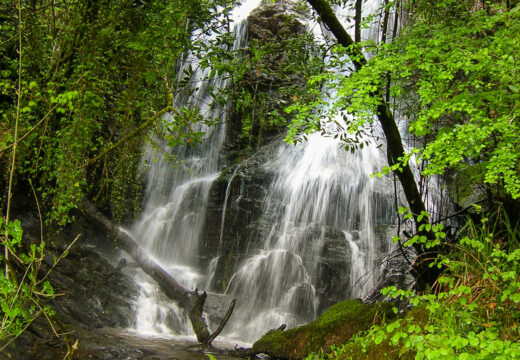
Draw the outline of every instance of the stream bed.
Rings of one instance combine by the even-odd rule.
[[[74,331],[72,337],[78,340],[77,349],[74,353],[74,360],[174,360],[209,360],[208,356],[204,352],[197,350],[197,343],[194,336],[159,337],[151,336],[144,336],[136,333],[114,328],[103,328],[99,329],[83,329]],[[62,359],[66,353],[65,343],[57,341],[51,344],[47,341],[36,341],[27,354],[27,359],[49,360]],[[236,347],[245,347],[249,344],[240,344],[224,338],[215,340],[214,347],[223,350],[232,350]],[[238,358],[215,353],[215,358],[221,360]]]

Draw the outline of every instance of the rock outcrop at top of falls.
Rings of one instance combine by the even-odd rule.
[[[255,9],[248,18],[249,22],[248,26],[250,39],[257,39],[266,42],[275,42],[280,41],[296,34],[302,34],[305,30],[305,18],[307,14],[301,10],[296,2],[289,0],[281,0],[274,2],[268,0],[264,0],[259,8]]]
[[[294,91],[287,91],[291,88],[297,88],[304,89],[306,85],[306,76],[290,66],[295,64],[295,58],[306,63],[305,57],[310,56],[311,52],[302,43],[300,48],[294,42],[306,36],[306,13],[299,9],[296,2],[289,0],[282,0],[277,2],[264,1],[257,9],[253,10],[248,18],[247,27],[247,45],[243,54],[243,63],[250,64],[245,71],[242,78],[238,79],[236,87],[247,94],[251,101],[242,101],[238,98],[233,105],[229,120],[231,126],[227,127],[226,141],[224,145],[226,151],[224,155],[226,159],[239,157],[243,156],[244,150],[255,150],[271,141],[273,137],[285,133],[289,115],[283,110],[291,101]]]

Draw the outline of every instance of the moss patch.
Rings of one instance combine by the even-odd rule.
[[[380,323],[383,319],[393,316],[391,303],[382,303],[370,305],[364,304],[359,299],[343,301],[333,306],[317,319],[307,325],[286,331],[274,330],[268,332],[263,337],[253,344],[253,351],[262,352],[274,357],[286,359],[304,359],[308,354],[320,352],[329,353],[331,345],[340,345],[345,343],[354,335],[369,328],[374,324]]]

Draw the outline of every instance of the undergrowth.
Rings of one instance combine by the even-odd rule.
[[[406,359],[520,359],[520,245],[520,230],[511,226],[507,220],[503,217],[492,223],[485,217],[479,225],[469,220],[461,233],[460,240],[455,244],[446,245],[449,250],[447,255],[440,255],[434,265],[445,268],[442,275],[428,292],[420,294],[391,287],[384,289],[382,293],[392,298],[407,299],[414,310],[392,322],[373,326],[369,331],[357,335],[346,344],[333,348],[329,354],[313,354],[307,359],[379,359],[374,347],[384,349],[385,358]],[[423,310],[427,316],[409,316],[418,310]]]

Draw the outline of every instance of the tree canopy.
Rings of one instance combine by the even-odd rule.
[[[20,186],[27,187],[26,180],[31,180],[41,198],[47,219],[61,226],[69,220],[69,212],[86,193],[104,203],[115,216],[121,218],[125,207],[135,208],[124,201],[139,190],[134,176],[139,162],[139,151],[145,131],[136,136],[134,130],[159,124],[161,117],[156,115],[154,122],[148,120],[163,108],[169,106],[177,85],[175,81],[177,60],[185,51],[202,46],[196,36],[225,26],[223,14],[230,9],[231,1],[157,1],[147,2],[124,0],[90,1],[6,1],[0,2],[0,38],[0,107],[2,119],[0,137],[0,165],[2,169],[2,185],[6,180],[8,158],[15,142],[18,146],[18,157],[15,168]],[[121,148],[107,157],[106,152],[116,144]],[[15,121],[17,122],[19,138],[14,140]],[[88,162],[95,157],[97,162]]]
[[[518,152],[517,148],[519,99],[518,86],[518,42],[519,10],[508,2],[443,1],[434,3],[418,1],[399,5],[409,15],[398,36],[393,36],[392,42],[380,43],[369,41],[351,46],[364,47],[371,56],[366,65],[346,76],[336,71],[316,75],[311,81],[337,94],[321,101],[328,103],[326,116],[332,121],[337,112],[346,112],[353,115],[355,120],[348,121],[345,129],[338,129],[341,135],[351,139],[367,122],[371,122],[384,98],[375,96],[374,92],[384,92],[397,119],[409,124],[408,129],[416,138],[415,144],[409,142],[407,152],[417,154],[419,161],[423,161],[422,175],[426,176],[451,172],[460,173],[478,165],[480,170],[472,179],[473,184],[480,184],[493,193],[496,199],[510,203],[519,197]],[[349,68],[351,59],[341,57],[352,52],[342,44],[333,49],[333,67]],[[317,128],[323,114],[309,118],[308,113],[293,125],[302,130]],[[401,159],[403,164],[408,161],[409,155]],[[302,111],[298,103],[292,108]],[[388,5],[397,6],[398,2]]]

